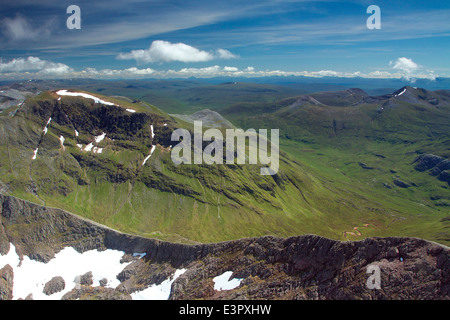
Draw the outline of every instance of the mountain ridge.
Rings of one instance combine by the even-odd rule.
[[[121,283],[116,289],[120,294],[127,294],[153,283],[159,283],[178,268],[188,269],[172,285],[171,299],[375,299],[449,299],[449,248],[421,239],[395,237],[391,238],[371,238],[354,242],[342,242],[311,235],[306,235],[282,239],[275,237],[248,238],[218,243],[190,245],[169,243],[158,240],[129,235],[95,224],[59,209],[48,208],[13,197],[0,194],[0,217],[1,223],[0,236],[2,253],[8,250],[9,243],[13,243],[21,255],[28,255],[33,259],[49,262],[56,251],[71,245],[81,252],[92,249],[102,250],[109,249],[123,250],[126,255],[135,252],[146,252],[145,257],[135,261],[119,275]],[[234,277],[245,279],[237,289],[218,291],[211,288],[212,278],[231,268]],[[366,286],[368,276],[366,272],[367,265],[377,265],[381,268],[382,290],[369,290]],[[32,222],[34,237],[23,226]]]

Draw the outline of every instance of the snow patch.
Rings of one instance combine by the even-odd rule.
[[[103,148],[98,147],[96,146],[91,142],[83,148],[83,145],[81,144],[77,144],[77,145],[80,149],[80,150],[100,154],[103,152]],[[96,140],[97,142],[97,139]]]
[[[78,137],[79,135],[79,133],[76,129],[75,131],[75,136]]]
[[[38,148],[36,148],[34,152],[34,154],[32,158],[32,160],[35,160],[37,156]]]
[[[102,153],[103,148],[94,147],[92,151],[94,153]]]
[[[126,111],[130,112],[131,113],[135,113],[136,111],[137,110],[127,108]]]
[[[65,150],[64,144],[65,138],[61,135],[59,139],[60,139],[61,147],[62,145],[63,150]]]
[[[396,97],[400,96],[406,92],[407,91],[406,87],[403,91],[396,95],[394,96]]]
[[[106,133],[102,133],[101,135],[95,137],[95,139],[96,143],[100,143],[106,136]]]
[[[222,275],[218,276],[213,279],[214,283],[214,290],[220,291],[223,290],[229,290],[234,289],[239,286],[241,282],[244,279],[238,279],[236,278],[229,280],[233,273],[232,271],[227,271],[222,274]]]
[[[88,144],[84,149],[86,151],[91,151],[94,146],[92,142]]]
[[[155,150],[156,146],[154,145],[152,145],[152,147],[150,151],[150,153],[144,160],[142,164],[142,165],[146,165],[145,164],[147,161],[151,156]]]
[[[143,290],[135,292],[130,294],[133,300],[168,300],[171,290],[171,286],[174,281],[187,270],[185,269],[177,269],[172,279],[168,279],[164,281],[159,285],[153,285]]]
[[[48,127],[51,122],[52,118],[50,117],[46,125],[43,130],[44,134],[45,135],[48,131]]]
[[[151,137],[154,138],[155,134],[154,135],[154,130],[153,125],[150,126],[151,130]]]
[[[142,165],[146,165],[145,164],[147,161],[151,156],[152,155],[148,155],[144,160],[142,164]]]
[[[59,90],[59,91],[55,93],[59,95],[72,96],[80,96],[89,99],[93,99],[95,103],[100,103],[106,105],[115,105],[114,103],[108,102],[100,99],[96,97],[89,94],[78,92],[69,92],[66,90]]]
[[[25,298],[29,293],[33,294],[33,299],[38,300],[60,300],[64,294],[76,287],[75,279],[79,276],[91,271],[93,275],[93,286],[100,286],[100,280],[106,278],[108,281],[105,287],[116,288],[121,282],[115,277],[130,263],[120,263],[122,257],[124,252],[110,249],[103,251],[92,250],[80,253],[71,247],[66,247],[58,253],[48,263],[44,263],[32,260],[25,256],[21,262],[16,252],[15,246],[11,242],[9,252],[5,255],[0,255],[0,269],[9,264],[13,269],[14,274],[13,295],[13,299]],[[65,288],[60,292],[48,296],[42,292],[45,284],[56,276],[61,276],[65,282]]]

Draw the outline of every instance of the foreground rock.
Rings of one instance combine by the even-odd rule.
[[[13,278],[14,276],[12,267],[10,265],[6,265],[6,266],[0,269],[0,300],[11,300],[13,295]]]
[[[124,234],[78,217],[62,210],[39,206],[13,197],[0,195],[0,238],[13,243],[19,255],[26,255],[40,261],[48,261],[64,247],[71,246],[82,252],[93,249],[114,249],[123,251],[128,255],[138,252],[147,254],[142,258],[134,260],[117,276],[121,283],[117,288],[92,287],[89,274],[84,275],[82,284],[65,295],[64,299],[130,299],[133,292],[142,290],[153,284],[159,284],[171,277],[178,268],[187,270],[172,283],[170,299],[450,299],[450,271],[449,248],[441,245],[420,239],[395,237],[385,238],[371,238],[355,242],[340,242],[312,235],[285,238],[270,237],[250,238],[211,244],[188,245],[171,243]],[[214,287],[214,278],[227,271],[232,271],[232,278],[242,279],[239,286],[231,290],[217,291]],[[371,289],[368,283],[372,268],[379,269],[380,289]],[[2,247],[10,246],[7,242]]]
[[[116,290],[112,288],[96,287],[81,285],[80,287],[72,290],[64,295],[61,300],[131,300],[131,296],[129,294]]]
[[[45,294],[49,296],[53,294],[61,291],[64,290],[65,286],[65,282],[63,278],[59,276],[55,277],[53,277],[50,281],[45,284],[43,291]]]

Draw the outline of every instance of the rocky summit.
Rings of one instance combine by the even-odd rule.
[[[120,250],[123,255],[121,262],[125,267],[117,275],[118,285],[114,287],[106,286],[106,279],[95,285],[90,272],[80,272],[77,283],[66,283],[59,277],[52,278],[45,286],[49,295],[65,286],[69,288],[63,299],[130,299],[137,292],[143,292],[156,286],[170,284],[168,299],[428,299],[450,299],[450,271],[449,248],[439,244],[420,239],[403,237],[369,238],[361,241],[343,242],[312,235],[283,238],[269,236],[206,244],[183,244],[166,242],[122,233],[59,209],[41,206],[10,196],[0,195],[0,252],[4,256],[14,247],[21,260],[28,259],[48,264],[64,249],[70,247],[81,253],[91,251]],[[33,298],[31,296],[17,298],[14,294],[15,275],[10,265],[1,266],[0,289],[1,299]],[[374,276],[373,269],[379,270],[379,288],[371,285]],[[220,277],[225,277],[221,285],[217,285]],[[234,280],[234,286],[224,286]]]

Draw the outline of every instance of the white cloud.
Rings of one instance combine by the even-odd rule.
[[[41,59],[37,57],[30,56],[26,59],[22,58],[14,59],[8,62],[0,64],[0,73],[14,72],[16,73],[32,71],[36,71],[45,74],[61,74],[68,73],[73,71],[73,69],[66,65],[61,63],[57,63]]]
[[[158,40],[153,42],[149,48],[145,50],[134,50],[129,53],[123,53],[119,54],[118,59],[126,60],[133,59],[139,62],[149,63],[156,62],[169,62],[173,61],[190,62],[198,62],[209,61],[213,59],[213,56],[209,53],[179,42],[175,44],[165,41]]]
[[[124,71],[131,74],[142,75],[150,75],[154,73],[156,71],[150,68],[143,69],[139,69],[135,67],[133,67],[131,68],[125,69]]]
[[[218,49],[216,52],[216,56],[220,59],[234,59],[238,58],[238,56],[233,54],[229,51],[224,49]]]
[[[134,67],[120,70],[108,69],[98,70],[95,68],[87,68],[79,72],[74,73],[75,76],[84,77],[92,77],[96,78],[107,77],[125,77],[146,76],[151,75],[155,73],[155,70],[150,68],[140,69]]]
[[[419,68],[419,66],[411,59],[405,57],[401,57],[394,61],[390,61],[390,66],[394,69],[399,71],[404,79],[409,80],[407,81],[415,82],[415,80],[412,76]]]
[[[392,74],[386,71],[381,71],[377,70],[377,71],[370,72],[368,75],[369,77],[378,78],[391,78],[392,76]]]
[[[172,43],[161,40],[157,40],[152,42],[149,48],[144,50],[133,50],[128,53],[120,53],[117,57],[117,59],[124,60],[135,60],[138,62],[148,63],[161,62],[171,62],[175,61],[188,63],[189,62],[206,62],[215,59],[232,59],[238,57],[225,49],[219,49],[214,53],[204,51],[183,43]]]
[[[229,72],[234,72],[239,71],[239,69],[235,67],[231,67],[225,66],[223,69],[224,71]]]
[[[216,75],[220,74],[221,70],[220,66],[215,65],[215,66],[206,67],[202,68],[184,68],[178,71],[170,70],[169,69],[168,73],[176,75],[195,75],[199,76],[200,75],[207,76]]]
[[[429,79],[430,80],[435,80],[436,76],[433,71],[428,70],[424,73],[420,71],[424,68],[423,67],[414,62],[411,58],[401,57],[394,61],[390,61],[389,65],[394,69],[398,71],[399,75],[404,79],[413,83],[415,82],[417,78]]]
[[[390,66],[391,64],[395,70],[396,69],[407,74],[411,74],[417,70],[418,70],[419,66],[411,59],[404,57],[400,57],[402,58],[398,58],[395,62],[393,61],[390,62]]]
[[[225,77],[264,77],[277,76],[282,77],[295,76],[314,77],[318,78],[325,77],[341,77],[384,78],[399,79],[408,77],[408,80],[413,82],[416,79],[426,79],[435,80],[437,76],[432,70],[424,70],[410,59],[398,59],[390,64],[394,72],[383,70],[378,70],[367,73],[358,71],[352,72],[345,72],[332,70],[304,71],[264,70],[258,70],[251,66],[241,69],[234,66],[226,66],[222,67],[218,65],[198,68],[182,68],[178,70],[158,70],[151,68],[141,68],[133,67],[122,69],[99,69],[89,67],[77,72],[67,65],[61,63],[57,63],[30,56],[27,58],[17,58],[5,63],[0,63],[0,79],[6,79],[10,80],[27,78],[32,79],[50,79],[56,76],[60,78],[84,78],[107,79],[132,79],[153,78],[158,79],[195,77],[200,78]]]
[[[316,77],[328,77],[326,76],[333,77],[339,76],[341,75],[337,72],[332,70],[322,70],[315,72],[311,72],[312,75]]]

